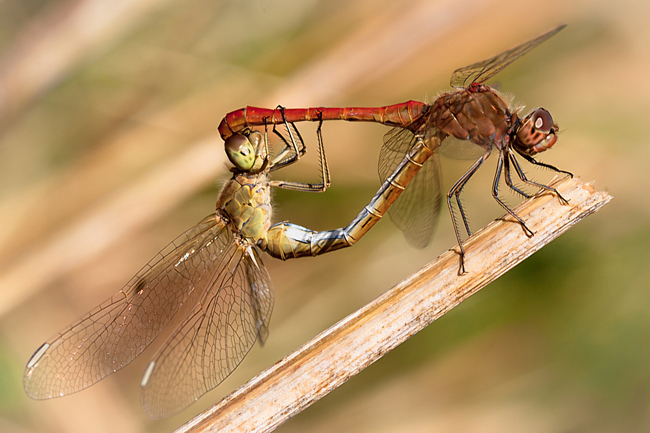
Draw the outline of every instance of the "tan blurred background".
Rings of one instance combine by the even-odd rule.
[[[540,159],[571,171],[613,195],[613,202],[278,430],[320,432],[650,432],[650,291],[648,287],[649,217],[647,115],[650,110],[650,5],[647,1],[601,2],[530,1],[244,0],[233,1],[75,0],[2,0],[0,12],[0,432],[113,432],[171,431],[344,316],[368,302],[455,244],[448,216],[443,213],[433,245],[423,251],[412,250],[389,220],[383,221],[354,248],[315,258],[283,262],[264,256],[277,292],[270,337],[264,349],[256,347],[228,380],[189,409],[169,419],[152,421],[143,414],[139,400],[139,379],[154,350],[150,349],[125,369],[78,394],[50,401],[31,401],[22,390],[23,366],[36,348],[51,335],[113,294],[166,243],[212,211],[220,184],[228,175],[216,127],[225,113],[244,106],[377,106],[417,99],[430,101],[447,88],[451,71],[500,52],[566,22],[570,26],[497,76],[503,92],[516,95],[516,103],[547,108],[563,130],[557,145]],[[346,225],[379,187],[375,168],[385,126],[342,123],[325,124],[324,137],[334,185],[326,194],[276,193],[276,218],[323,230]],[[502,213],[489,194],[494,160],[467,186],[465,200],[476,229]],[[308,160],[276,177],[307,181],[317,178],[316,162]],[[443,160],[446,188],[463,173],[469,161]],[[309,146],[314,146],[313,128],[300,126]],[[549,174],[530,168],[536,179]]]

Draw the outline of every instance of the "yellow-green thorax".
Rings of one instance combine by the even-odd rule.
[[[256,242],[265,237],[270,225],[272,209],[270,203],[271,198],[269,186],[265,172],[256,174],[237,174],[224,185],[216,204],[216,208],[225,212],[231,221],[233,231]]]

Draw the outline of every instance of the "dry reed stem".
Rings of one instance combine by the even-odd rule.
[[[575,224],[607,203],[611,197],[576,179],[563,179],[554,186],[569,201],[569,205],[562,205],[556,197],[550,194],[539,195],[519,205],[515,210],[536,234],[530,238],[526,237],[520,225],[510,218],[494,221],[470,238],[466,244],[466,260],[467,274],[458,277],[458,253],[450,250],[378,298],[328,329],[177,430],[179,432],[264,432],[271,431],[339,386],[394,348],[535,252]]]

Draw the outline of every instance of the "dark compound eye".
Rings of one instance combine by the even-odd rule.
[[[546,134],[550,133],[553,126],[553,121],[552,117],[549,112],[542,108],[538,108],[533,114],[532,119],[533,127],[533,131],[539,131]]]
[[[530,155],[538,153],[548,149],[553,146],[557,139],[556,132],[557,126],[553,124],[553,120],[551,114],[546,110],[542,108],[538,108],[526,117],[517,131],[513,145],[519,152]]]

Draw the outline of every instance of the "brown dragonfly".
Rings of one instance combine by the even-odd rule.
[[[450,84],[455,90],[444,93],[431,104],[415,101],[380,107],[314,108],[274,110],[254,107],[248,107],[229,113],[222,121],[218,129],[224,139],[245,128],[269,123],[334,120],[377,122],[395,127],[385,135],[379,162],[380,180],[385,181],[404,165],[413,165],[413,171],[422,170],[389,210],[389,215],[413,245],[421,248],[429,244],[439,213],[441,200],[439,150],[442,143],[449,138],[471,142],[483,149],[481,155],[447,192],[446,199],[460,251],[459,275],[465,273],[464,260],[465,251],[454,206],[458,208],[467,236],[471,235],[469,223],[460,198],[464,186],[496,148],[499,154],[491,195],[520,224],[527,235],[532,236],[532,232],[518,215],[503,202],[499,195],[499,185],[502,174],[508,187],[527,198],[531,197],[512,181],[511,168],[524,183],[556,194],[562,202],[567,202],[553,187],[530,180],[524,173],[516,157],[518,155],[530,163],[572,176],[569,172],[538,161],[532,157],[552,147],[556,143],[558,127],[547,110],[539,108],[520,119],[518,111],[509,107],[499,93],[483,83],[515,60],[562,30],[562,25],[538,37],[490,58],[456,70],[451,77]]]

